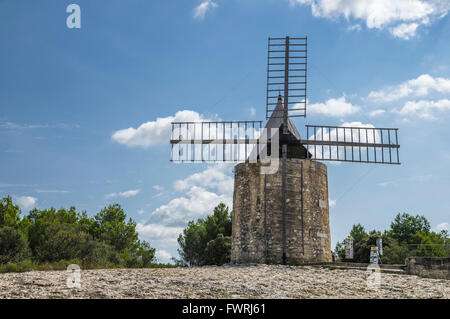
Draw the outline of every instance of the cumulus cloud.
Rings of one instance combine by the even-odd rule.
[[[156,145],[167,144],[169,141],[171,133],[171,122],[175,122],[179,121],[183,122],[196,121],[207,121],[201,115],[194,111],[186,110],[179,111],[173,116],[162,118],[157,118],[156,121],[151,121],[144,123],[137,128],[130,127],[130,128],[119,130],[113,133],[111,138],[114,142],[131,147],[141,147],[145,148]]]
[[[440,231],[445,231],[443,230],[449,231],[450,229],[449,223],[448,222],[445,222],[438,224],[436,227],[437,230]]]
[[[405,103],[403,107],[399,109],[395,108],[392,112],[402,115],[410,117],[418,117],[424,119],[432,120],[436,120],[438,113],[445,111],[450,111],[450,99],[441,99],[443,100],[433,101],[426,100],[416,101],[409,101]]]
[[[37,198],[30,196],[17,196],[19,197],[15,197],[15,200],[21,209],[22,210],[29,210],[35,207],[36,206]]]
[[[174,182],[173,188],[176,194],[183,191],[183,195],[176,195],[166,204],[162,205],[151,212],[147,222],[137,224],[137,230],[141,238],[150,241],[156,248],[163,248],[169,252],[176,251],[177,243],[177,239],[179,235],[191,220],[195,221],[199,218],[203,218],[210,214],[217,205],[222,202],[231,208],[233,195],[233,178],[228,174],[232,165],[226,164],[211,165],[201,172],[192,174],[183,179]]]
[[[168,226],[160,224],[151,224],[137,223],[136,229],[140,236],[151,243],[155,242],[162,242],[168,244],[176,244],[177,242],[178,235],[183,231],[183,227],[178,227]]]
[[[352,104],[346,101],[346,96],[341,97],[336,99],[333,98],[328,100],[324,103],[319,103],[309,104],[308,109],[310,114],[316,114],[328,116],[333,117],[343,117],[354,114],[360,111],[360,107]]]
[[[186,225],[190,220],[194,220],[205,217],[213,211],[213,208],[222,202],[231,207],[232,205],[232,196],[229,194],[219,194],[194,185],[186,194],[188,196],[179,197],[172,199],[168,204],[158,207],[151,215],[150,219],[152,223],[154,222],[160,224],[174,226]]]
[[[336,206],[336,200],[334,200],[330,199],[329,202],[329,207],[331,208]]]
[[[354,24],[356,25],[352,25],[348,27],[347,28],[348,31],[361,31],[362,28],[360,24]]]
[[[211,0],[204,0],[195,8],[193,18],[199,20],[204,20],[205,17],[207,13],[214,9],[218,7],[218,4],[215,2]]]
[[[369,111],[369,116],[372,117],[380,116],[381,115],[385,113],[386,111],[382,109],[377,109],[375,110],[374,110],[370,112]]]
[[[362,143],[380,143],[380,136],[378,132],[375,132],[373,136],[372,134],[367,135],[363,134],[358,136],[358,131],[354,128],[374,128],[373,124],[366,124],[359,122],[345,122],[340,127],[327,130],[317,130],[314,135],[309,136],[309,140],[337,141],[341,142],[346,141],[359,141]],[[313,158],[320,159],[325,161],[330,160],[336,160],[345,158],[346,151],[346,147],[334,147],[324,146],[324,148],[318,147],[309,148],[309,150],[312,154]],[[361,154],[365,153],[366,148],[361,147]]]
[[[199,173],[193,174],[183,180],[179,180],[174,183],[174,188],[179,191],[183,191],[191,188],[195,186],[200,186],[200,187],[218,190],[221,194],[232,194],[233,190],[233,178],[225,173],[230,169],[230,165],[224,164],[218,164],[218,165],[209,167],[205,170]]]
[[[126,198],[135,196],[140,193],[140,189],[135,189],[137,190],[130,190],[122,192],[112,193],[106,195],[105,197],[108,198],[122,197]]]
[[[391,33],[395,36],[402,39],[407,40],[408,40],[413,37],[416,36],[416,32],[419,25],[418,23],[414,23],[406,24],[408,23],[403,23],[395,27],[391,28]]]
[[[416,78],[404,82],[394,86],[390,86],[384,89],[377,91],[371,91],[368,96],[368,99],[379,102],[391,102],[410,97],[424,97],[432,93],[450,93],[450,78],[436,77],[426,74],[422,74]]]
[[[165,250],[160,249],[162,250],[157,250],[155,254],[157,261],[163,263],[167,263],[171,262],[172,255],[168,252]]]
[[[419,0],[348,0],[290,0],[290,4],[295,4],[310,5],[313,16],[323,18],[334,19],[342,16],[348,21],[355,20],[364,21],[368,29],[384,29],[388,27],[393,36],[404,39],[409,39],[416,35],[416,31],[419,26],[426,26],[433,22],[446,16],[450,8],[450,0],[433,0],[429,1]]]

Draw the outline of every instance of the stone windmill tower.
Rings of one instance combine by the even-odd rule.
[[[297,264],[331,261],[327,167],[318,161],[339,161],[378,164],[399,164],[399,149],[397,129],[393,128],[326,126],[306,125],[306,139],[302,139],[291,118],[306,116],[307,38],[287,38],[269,38],[267,74],[266,125],[262,128],[262,121],[194,122],[172,122],[171,161],[180,162],[242,162],[235,166],[231,262],[236,263],[266,263]]]
[[[275,174],[261,174],[261,163],[244,162],[236,165],[235,169],[233,208],[232,248],[231,258],[233,263],[280,263],[297,264],[311,262],[331,262],[331,247],[329,221],[327,172],[326,165],[310,159],[311,155],[301,143],[300,135],[292,121],[288,118],[288,132],[291,143],[287,146],[286,175],[285,221],[283,222],[282,163]],[[269,119],[265,128],[284,130],[282,118],[274,116]],[[280,95],[276,109],[283,109],[282,99]],[[285,253],[286,261],[282,260]]]

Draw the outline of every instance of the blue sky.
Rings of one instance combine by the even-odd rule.
[[[232,165],[174,164],[170,162],[168,123],[173,120],[264,120],[267,42],[268,36],[308,35],[308,118],[294,120],[300,132],[305,135],[304,124],[342,125],[346,123],[357,125],[371,124],[377,127],[399,127],[401,166],[366,165],[347,163],[328,165],[332,245],[344,238],[353,224],[359,222],[368,229],[386,229],[398,211],[426,215],[435,230],[448,228],[450,200],[450,127],[450,26],[448,14],[450,1],[288,0],[186,0],[182,1],[46,0],[34,1],[0,0],[0,182],[0,196],[12,195],[26,213],[33,207],[41,208],[74,206],[93,215],[109,203],[120,203],[137,223],[140,236],[156,247],[161,262],[177,255],[176,238],[188,220],[204,217],[222,200],[231,206],[233,182]],[[81,7],[81,29],[68,29],[66,7],[73,2]]]

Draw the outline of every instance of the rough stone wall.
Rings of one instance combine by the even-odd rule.
[[[231,257],[232,263],[281,263],[283,251],[282,240],[282,198],[281,185],[282,179],[281,161],[277,174],[260,174],[260,163],[242,163],[235,166],[232,240],[232,252]],[[324,164],[307,159],[287,159],[287,177],[286,250],[287,264],[299,264],[313,262],[331,262],[331,248],[329,224],[327,169]]]
[[[450,258],[430,257],[410,257],[405,260],[406,266],[406,272],[411,275],[416,275],[429,278],[442,279],[450,279]]]

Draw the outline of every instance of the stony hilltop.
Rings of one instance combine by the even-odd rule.
[[[82,289],[66,288],[67,271],[35,271],[23,273],[0,274],[0,298],[446,298],[450,298],[450,280],[430,279],[407,275],[386,273],[381,273],[381,285],[379,289],[370,289],[367,285],[368,272],[362,270],[352,269],[336,269],[331,267],[304,266],[300,267],[273,265],[248,265],[240,266],[158,269],[129,269],[81,270]]]

